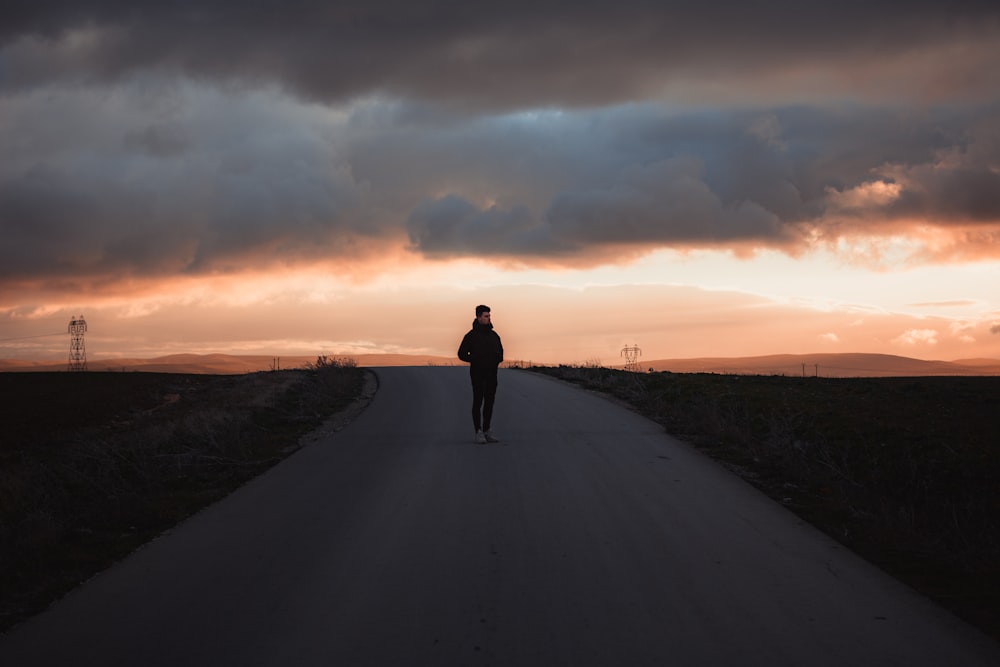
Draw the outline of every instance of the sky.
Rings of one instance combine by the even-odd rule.
[[[636,345],[645,359],[853,352],[895,354],[923,359],[1000,358],[1000,9],[995,2],[772,2],[548,1],[484,3],[403,0],[195,2],[12,0],[0,26],[0,359],[66,359],[70,318],[85,316],[87,358],[150,357],[180,352],[285,355],[392,353],[453,355],[480,302],[489,305],[509,359],[548,363],[620,363],[622,347]]]

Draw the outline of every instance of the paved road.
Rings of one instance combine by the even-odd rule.
[[[550,379],[522,371],[502,371],[496,425],[503,445],[472,445],[468,413],[467,371],[461,367],[378,368],[380,388],[372,405],[344,430],[328,435],[79,589],[44,614],[0,639],[1,665],[546,665],[832,665],[999,665],[1000,647],[850,554],[735,477],[623,407]]]

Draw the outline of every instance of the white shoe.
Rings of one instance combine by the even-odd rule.
[[[482,430],[477,430],[476,435],[476,442],[479,444],[487,444],[487,437]]]
[[[494,434],[491,430],[487,430],[484,434],[487,442],[492,443],[496,443],[500,441]]]

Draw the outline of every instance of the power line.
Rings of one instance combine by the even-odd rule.
[[[38,338],[56,336],[63,336],[67,334],[67,332],[59,332],[57,333],[45,334],[29,336],[17,337],[0,339],[0,342],[5,342]]]

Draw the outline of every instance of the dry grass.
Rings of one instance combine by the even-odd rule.
[[[1000,377],[857,378],[843,379],[672,373],[634,374],[599,367],[563,367],[534,369],[620,398],[663,425],[671,434],[693,444],[864,557],[1000,639],[1000,465],[1000,424],[995,415],[1000,402]]]
[[[320,425],[325,418],[354,401],[362,391],[363,373],[352,361],[336,361],[321,357],[307,369],[225,376],[148,373],[0,373],[0,396],[10,414],[0,452],[0,630],[43,609],[49,602],[190,514],[233,491],[298,448],[301,436]]]

